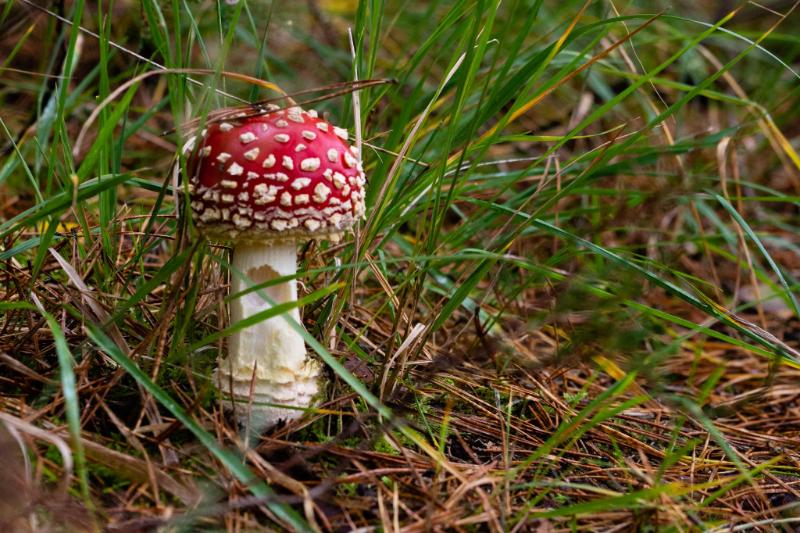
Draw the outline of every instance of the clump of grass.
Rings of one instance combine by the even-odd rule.
[[[0,10],[2,160],[0,164],[0,353],[3,424],[19,428],[30,462],[7,472],[26,472],[25,490],[46,494],[64,481],[75,530],[222,529],[490,529],[660,529],[790,528],[800,519],[798,291],[797,197],[800,186],[797,73],[800,39],[790,31],[798,16],[790,3],[770,11],[752,4],[721,14],[702,1],[653,14],[601,3],[487,2],[409,3],[401,8],[381,2],[228,3],[180,2],[35,4],[22,0]],[[310,245],[301,250],[305,336],[333,377],[325,403],[246,448],[219,406],[209,372],[232,330],[226,315],[229,249],[196,238],[177,175],[188,123],[219,108],[276,97],[275,87],[313,104],[337,123],[353,126],[353,90],[357,90],[368,181],[368,220],[342,245]],[[31,524],[53,510],[34,498],[2,522]],[[52,454],[53,443],[70,442],[69,455]],[[347,87],[357,70],[359,79],[384,81]],[[355,55],[351,58],[346,32],[352,26]]]

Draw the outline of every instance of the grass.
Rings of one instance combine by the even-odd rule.
[[[296,530],[491,530],[792,531],[800,521],[800,311],[797,300],[800,265],[800,84],[800,14],[792,2],[734,4],[723,12],[713,2],[641,3],[468,0],[390,3],[378,0],[240,1],[45,2],[9,0],[0,6],[0,310],[0,443],[6,460],[0,508],[2,529],[83,531]],[[368,184],[368,217],[346,242],[301,245],[303,332],[309,348],[325,363],[330,381],[323,404],[246,448],[222,410],[210,374],[227,336],[246,325],[227,321],[229,247],[196,234],[179,177],[190,122],[222,107],[280,96],[277,88],[353,131],[358,112]],[[353,79],[377,81],[343,91]]]

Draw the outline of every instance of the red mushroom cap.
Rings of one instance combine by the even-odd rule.
[[[316,112],[293,107],[284,110],[273,108],[259,116],[241,116],[208,125],[198,146],[191,138],[185,149],[193,151],[189,161],[191,204],[197,226],[210,235],[256,241],[322,237],[328,235],[338,235],[352,227],[356,219],[364,215],[364,189],[365,179],[356,148],[349,145],[346,130],[334,126],[317,116]]]

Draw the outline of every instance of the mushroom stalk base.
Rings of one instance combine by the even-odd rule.
[[[316,360],[308,358],[303,337],[289,325],[287,316],[300,324],[299,310],[295,308],[288,312],[262,321],[234,333],[229,340],[229,356],[220,361],[216,377],[228,407],[233,409],[239,423],[256,435],[284,420],[299,418],[312,403],[319,390],[318,381],[320,366]],[[279,277],[296,274],[296,248],[294,242],[275,244],[242,243],[235,246],[233,256],[232,295],[251,287]],[[296,280],[292,279],[236,298],[230,305],[231,324],[236,323],[273,306],[258,293],[264,294],[276,304],[297,300]]]

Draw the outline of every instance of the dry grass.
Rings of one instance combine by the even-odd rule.
[[[285,526],[269,504],[284,501],[320,531],[604,531],[795,530],[800,524],[800,367],[792,360],[800,346],[800,323],[788,297],[767,298],[781,283],[746,231],[711,195],[717,192],[745,217],[796,294],[800,267],[797,212],[800,177],[793,155],[799,133],[797,90],[782,77],[769,119],[741,102],[764,92],[752,70],[724,77],[708,91],[675,111],[628,151],[602,159],[645,126],[642,109],[662,110],[686,92],[694,66],[680,65],[666,71],[639,105],[619,103],[577,137],[570,131],[604,101],[592,91],[623,90],[604,79],[625,80],[602,71],[591,88],[574,70],[551,75],[558,90],[509,126],[504,140],[490,134],[512,104],[502,101],[473,136],[489,140],[485,153],[473,145],[445,145],[472,123],[453,127],[460,78],[444,91],[411,156],[428,164],[409,168],[384,190],[402,207],[385,211],[359,233],[364,248],[312,244],[302,248],[304,294],[345,280],[345,288],[304,308],[304,324],[342,364],[428,444],[422,447],[398,421],[381,416],[332,370],[325,403],[297,422],[275,429],[248,450],[221,410],[209,375],[225,340],[202,341],[226,326],[227,248],[200,240],[168,190],[177,136],[158,134],[176,127],[175,109],[159,103],[176,88],[162,78],[144,83],[124,107],[131,121],[152,111],[127,137],[117,170],[112,168],[120,125],[93,128],[74,162],[56,137],[74,140],[96,102],[86,97],[68,110],[41,155],[33,150],[44,121],[35,103],[56,93],[12,71],[2,72],[1,119],[8,130],[0,170],[10,164],[21,145],[26,163],[0,174],[0,217],[4,222],[61,193],[68,199],[53,214],[64,226],[49,234],[47,217],[29,216],[18,226],[4,226],[0,254],[0,450],[0,531],[256,531]],[[415,81],[442,80],[452,66],[434,55],[450,45],[444,38],[410,75],[400,51],[418,19],[388,10],[397,25],[379,43],[379,74],[401,79],[377,100],[365,124],[367,141],[385,150],[367,155],[374,188],[390,181],[392,160],[428,101],[401,117]],[[342,36],[347,19],[312,1],[312,9],[278,13],[276,42],[295,52],[322,54]],[[240,453],[249,469],[277,492],[274,497],[259,497],[158,397],[157,390],[176,400],[221,447]],[[96,146],[106,146],[105,159],[80,177],[130,172],[111,200],[99,192],[72,203],[69,176]],[[39,43],[59,33],[51,17],[18,5],[0,25],[0,50],[9,54],[31,23]],[[322,85],[348,64],[327,58],[326,73],[297,61],[291,81],[296,87]],[[330,18],[328,32],[309,45],[281,21],[302,16]],[[683,25],[644,26],[638,52],[662,59],[678,45],[649,52],[641,49]],[[142,31],[130,5],[118,3],[113,38]],[[20,70],[48,72],[31,40],[11,64]],[[111,59],[112,89],[136,75],[127,55]],[[536,216],[570,232],[572,241],[522,223],[514,213]],[[631,76],[641,58],[625,47],[607,52]],[[770,27],[748,7],[739,20],[756,39]],[[599,57],[627,34],[615,26],[586,57]],[[68,387],[57,342],[63,339],[74,360],[74,388]],[[451,181],[461,148],[487,169],[470,169]],[[81,448],[70,433],[69,394],[77,394]],[[154,382],[152,388],[112,359],[116,349]],[[577,8],[549,6],[548,20],[577,21]],[[445,207],[408,200],[436,190],[451,197]],[[87,43],[77,71],[86,76],[100,57]],[[453,302],[487,256],[493,260],[457,306]],[[580,237],[625,259],[622,266],[580,245]],[[523,41],[532,56],[561,33]],[[789,61],[798,57],[798,38],[789,36],[783,50]],[[724,64],[722,47],[691,56]],[[669,283],[711,305],[703,309],[670,288]],[[566,196],[560,193],[593,171],[597,176]],[[481,87],[471,87],[469,103],[478,113]],[[534,161],[562,136],[564,142],[552,154]],[[37,200],[27,170],[46,194]],[[646,280],[631,268],[639,264],[654,274]],[[108,340],[105,345],[91,329],[100,326]],[[343,258],[343,269],[331,268],[335,257]],[[653,159],[636,157],[652,147]],[[496,72],[481,64],[486,79]]]
[[[349,530],[376,523],[399,524],[408,531],[479,526],[492,530],[630,529],[683,524],[691,530],[715,515],[735,524],[795,517],[799,495],[800,370],[780,366],[721,342],[686,343],[659,369],[665,379],[651,384],[640,377],[593,409],[589,404],[612,388],[615,381],[590,362],[540,363],[543,354],[555,354],[559,341],[548,326],[534,333],[507,329],[488,338],[467,320],[426,343],[418,358],[408,358],[381,390],[381,350],[391,339],[390,325],[375,320],[374,310],[358,306],[340,319],[345,330],[357,330],[377,364],[368,364],[345,351],[334,352],[367,385],[382,391],[385,403],[417,425],[445,453],[446,465],[436,461],[394,432],[380,433],[381,423],[363,409],[356,394],[334,385],[324,412],[268,434],[248,456],[251,467],[294,502],[307,502],[309,514],[323,530]],[[222,526],[232,530],[251,530],[262,520],[263,508],[172,418],[153,410],[153,399],[87,345],[80,321],[62,313],[59,319],[70,346],[82,346],[80,362],[75,368],[81,404],[82,435],[95,482],[114,481],[106,490],[94,493],[95,510],[112,531],[144,531],[196,514],[195,527]],[[65,439],[52,334],[34,312],[11,312],[5,316],[2,343],[4,412]],[[172,341],[166,324],[174,323],[182,287],[168,284],[137,307],[134,314],[153,319],[122,324],[134,357],[156,374],[163,371],[174,377],[161,381],[219,441],[234,446],[238,437],[214,404],[206,401],[210,384],[193,362],[164,363],[163,347]],[[44,489],[62,469],[52,447],[21,429],[36,466],[24,503],[6,511],[4,520],[19,519],[17,512],[35,507],[56,514],[49,501],[71,498],[56,488]],[[112,311],[115,294],[86,294],[56,279],[61,267],[51,260],[34,290],[49,310],[71,305],[86,317],[94,316],[89,297]],[[210,317],[220,311],[218,293],[226,287],[216,268],[206,268],[188,284],[215,288],[202,295],[195,312]],[[534,518],[551,510],[588,504],[602,496],[609,502],[587,515]],[[744,467],[771,465],[748,481],[708,430],[710,421]],[[704,399],[705,409],[694,416],[674,403],[674,396]],[[20,266],[4,273],[3,287],[24,286],[26,268]],[[13,487],[19,459],[9,459],[0,486]],[[125,264],[127,237],[120,235],[118,264]],[[73,497],[70,522],[85,514]],[[594,360],[605,370],[618,368],[610,359]],[[4,296],[9,301],[26,299],[11,289]],[[162,258],[155,254],[145,262],[155,269]],[[141,346],[161,346],[163,351],[141,352]],[[358,301],[371,299],[365,290],[356,294]],[[125,281],[127,273],[121,267],[114,276]],[[92,256],[83,263],[91,269]]]

